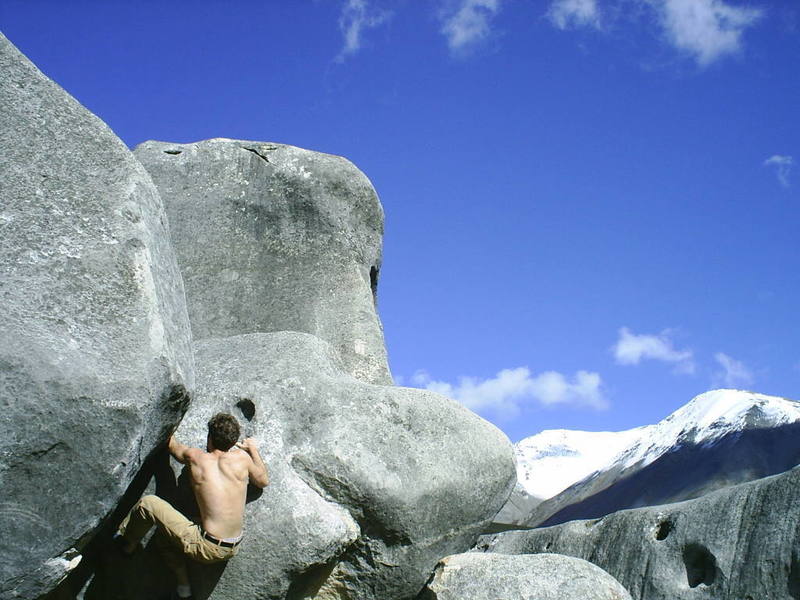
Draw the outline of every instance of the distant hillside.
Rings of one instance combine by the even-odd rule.
[[[800,404],[791,400],[736,390],[715,390],[700,395],[659,423],[622,432],[590,432],[546,431],[520,442],[516,447],[518,479],[527,492],[542,499],[529,514],[508,515],[510,508],[503,509],[506,520],[524,527],[551,525],[575,519],[595,518],[623,509],[674,502],[698,497],[713,490],[785,471],[800,463]]]

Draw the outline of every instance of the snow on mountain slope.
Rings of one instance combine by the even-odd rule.
[[[592,432],[561,430],[548,430],[520,441],[516,446],[518,480],[528,493],[540,499],[547,499],[595,473],[613,468],[626,469],[634,466],[643,467],[683,444],[701,445],[710,444],[726,435],[747,429],[771,428],[800,421],[800,403],[786,399],[738,390],[722,389],[701,394],[657,424],[619,432]]]
[[[705,445],[710,444],[728,434],[747,429],[771,428],[800,421],[800,403],[782,398],[738,390],[722,389],[707,392],[698,396],[657,424],[642,428],[642,437],[612,460],[623,469],[635,465],[644,466],[651,463],[665,453],[683,444]]]
[[[547,430],[519,442],[515,447],[518,481],[529,494],[540,499],[547,499],[557,494],[571,485],[605,466],[621,452],[639,439],[644,428],[638,428],[620,432],[593,432],[562,430]]]

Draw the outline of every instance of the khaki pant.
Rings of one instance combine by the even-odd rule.
[[[175,573],[179,580],[186,581],[186,566],[184,562],[184,556],[202,563],[214,563],[228,560],[237,554],[238,546],[232,548],[220,546],[204,538],[200,526],[190,520],[164,500],[154,495],[143,496],[122,523],[119,530],[126,540],[138,543],[153,525],[157,526],[158,530],[154,536],[154,541],[164,558],[166,565]]]

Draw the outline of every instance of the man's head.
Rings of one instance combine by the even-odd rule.
[[[238,422],[232,415],[225,413],[217,413],[208,421],[208,437],[209,445],[214,447],[208,449],[217,449],[222,451],[226,451],[233,447],[238,440],[240,434],[240,430]]]

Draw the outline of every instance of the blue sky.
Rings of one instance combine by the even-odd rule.
[[[348,157],[372,179],[387,213],[379,301],[393,373],[403,383],[447,392],[497,424],[515,441],[546,428],[617,430],[657,421],[699,393],[715,387],[735,387],[800,399],[800,352],[797,311],[800,301],[800,167],[800,5],[791,1],[677,0],[358,0],[194,2],[2,0],[0,29],[42,69],[106,122],[131,147],[149,139],[182,142],[221,137],[280,142]]]

